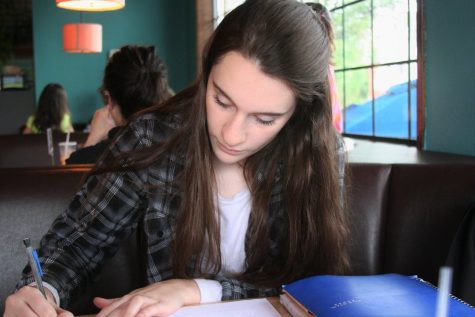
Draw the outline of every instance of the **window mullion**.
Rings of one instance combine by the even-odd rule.
[[[407,0],[407,25],[408,35],[407,40],[408,38],[408,56],[407,60],[408,60],[407,64],[408,70],[408,83],[407,87],[408,91],[408,138],[412,140],[412,133],[411,129],[413,117],[412,119],[412,96],[411,69],[411,65],[410,61],[411,57],[411,22],[410,1],[412,0]]]
[[[371,39],[371,86],[372,108],[372,136],[375,137],[376,135],[376,124],[375,103],[374,82],[375,81],[374,74],[374,62],[375,64],[374,57],[374,17],[373,13],[374,9],[374,5],[373,0],[370,0],[370,17]]]

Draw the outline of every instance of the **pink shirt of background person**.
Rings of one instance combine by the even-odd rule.
[[[335,78],[334,69],[333,65],[330,65],[328,71],[328,75],[330,94],[331,98],[332,112],[332,121],[334,126],[336,130],[340,133],[342,132],[342,115],[341,106],[339,101]]]

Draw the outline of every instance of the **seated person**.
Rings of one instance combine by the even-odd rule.
[[[133,114],[143,109],[160,103],[171,96],[171,91],[168,86],[167,72],[165,64],[155,53],[153,47],[125,46],[113,55],[106,66],[101,91],[105,106],[97,110],[94,115],[91,124],[89,135],[83,147],[71,154],[66,164],[92,164],[96,162],[107,147],[110,141],[121,127],[125,125]]]
[[[344,155],[331,119],[331,108],[326,84],[331,52],[328,39],[317,16],[304,4],[295,0],[261,0],[245,2],[226,15],[211,37],[203,55],[201,73],[194,84],[158,106],[150,108],[136,116],[119,132],[68,207],[55,221],[41,241],[39,251],[47,299],[31,284],[34,280],[28,265],[25,269],[17,291],[7,298],[4,317],[45,316],[73,317],[65,309],[83,293],[89,282],[93,281],[107,257],[114,254],[122,241],[138,230],[144,236],[142,270],[146,271],[147,285],[119,298],[94,298],[94,304],[101,310],[97,317],[169,316],[184,305],[278,295],[282,285],[307,276],[319,274],[344,274],[348,267],[346,214],[343,208]],[[110,91],[112,101],[117,97]]]
[[[34,115],[29,116],[22,132],[24,134],[29,134],[44,133],[48,128],[52,128],[54,130],[58,130],[65,133],[74,132],[74,129],[71,122],[71,118],[68,103],[66,91],[62,85],[55,83],[49,83],[43,90],[40,96],[37,109]]]

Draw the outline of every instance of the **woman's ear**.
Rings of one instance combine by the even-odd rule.
[[[114,103],[110,95],[108,93],[105,97],[106,105],[111,106],[115,105],[114,104]]]

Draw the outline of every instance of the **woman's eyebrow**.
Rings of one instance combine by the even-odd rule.
[[[235,104],[235,103],[225,92],[215,81],[212,81],[212,83],[214,87],[218,92],[220,94],[224,95],[224,97],[230,101],[231,101],[231,103]],[[255,112],[252,114],[257,115],[261,115],[268,116],[279,117],[284,115],[288,112],[278,113],[280,112]]]
[[[226,98],[232,102],[234,105],[234,102],[225,92],[213,79],[212,83],[215,89]]]

